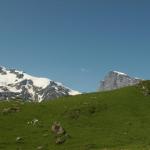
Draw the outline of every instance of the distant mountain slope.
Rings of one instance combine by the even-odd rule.
[[[142,79],[137,78],[133,77],[131,77],[128,75],[124,73],[116,71],[110,71],[105,77],[103,81],[101,81],[100,87],[100,91],[104,91],[116,89],[123,87],[134,85],[140,82]]]
[[[24,72],[13,69],[7,69],[4,67],[0,67],[0,99],[10,99],[21,98],[25,100],[41,101],[43,100],[52,99],[67,95],[73,95],[80,94],[80,93],[62,85],[61,83],[55,82],[46,78],[41,78],[32,76],[25,73]]]
[[[93,93],[61,98],[55,101],[47,101],[40,103],[29,103],[17,101],[4,102],[0,101],[0,150],[40,150],[38,149],[47,150],[150,150],[150,81],[144,81],[138,85],[119,89],[111,91]],[[52,126],[55,121],[59,122],[65,130],[67,134],[64,134],[64,141],[60,144],[56,144],[57,137],[51,131]]]

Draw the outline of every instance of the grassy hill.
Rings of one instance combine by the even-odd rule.
[[[106,92],[100,92],[80,95],[72,97],[64,97],[59,99],[55,101],[49,101],[41,103],[31,103],[15,101],[13,102],[0,102],[0,150],[36,150],[40,149],[45,150],[139,150],[146,150],[150,149],[150,98],[149,93],[150,85],[150,81],[145,81],[138,85],[139,86],[128,87],[117,90]],[[51,131],[51,127],[54,121],[60,122],[64,129],[65,129],[69,136],[63,144],[55,144],[56,139],[55,135]],[[34,124],[32,120],[36,120],[37,118],[38,122]],[[14,110],[10,108],[17,108],[18,110],[12,111]],[[8,112],[4,110],[12,110]],[[20,138],[20,140],[17,140],[17,137]]]

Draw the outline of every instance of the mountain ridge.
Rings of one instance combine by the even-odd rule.
[[[19,71],[15,69],[8,69],[2,66],[0,66],[0,99],[4,99],[3,100],[7,99],[11,99],[20,98],[25,100],[29,100],[41,102],[41,101],[51,99],[57,98],[62,96],[71,95],[75,95],[80,94],[80,92],[73,90],[63,85],[62,83],[56,82],[47,78],[44,78],[32,76],[22,71]]]

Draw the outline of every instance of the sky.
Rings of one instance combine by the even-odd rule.
[[[114,70],[120,71],[130,75],[146,79],[150,79],[150,9],[150,0],[0,0],[0,65],[10,68],[15,68],[19,70],[22,70],[32,75],[46,77],[56,81],[60,82],[73,89],[84,92],[92,92],[98,89],[100,82],[109,71]]]

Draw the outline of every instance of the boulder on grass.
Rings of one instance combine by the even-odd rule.
[[[51,128],[51,130],[54,134],[58,135],[62,135],[66,133],[64,128],[63,128],[59,122],[54,122]]]
[[[16,142],[19,143],[23,141],[23,138],[21,137],[16,137]]]
[[[56,138],[56,139],[55,143],[58,144],[62,144],[67,140],[63,137],[60,137]]]

